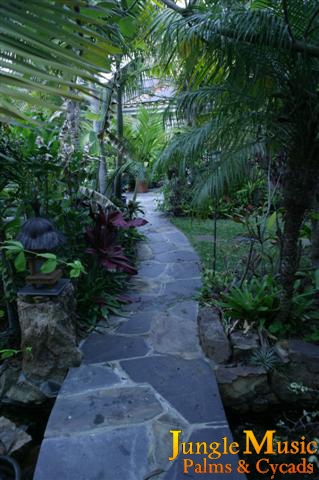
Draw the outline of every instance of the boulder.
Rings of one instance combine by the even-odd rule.
[[[0,371],[0,399],[2,400],[8,390],[10,390],[17,383],[19,376],[19,369],[18,367],[14,367],[6,363],[1,366]]]
[[[271,375],[271,386],[276,395],[284,402],[290,403],[295,402],[297,403],[301,401],[306,404],[311,404],[317,400],[319,387],[319,346],[308,343],[297,339],[284,342],[279,342],[278,346],[283,350],[288,357],[289,363],[281,370],[274,370]],[[297,388],[291,388],[292,384],[297,386]]]
[[[260,367],[246,366],[242,365],[236,366],[228,366],[220,365],[215,369],[217,380],[224,405],[240,413],[246,413],[250,411],[258,412],[267,410],[272,405],[279,403],[277,398],[271,390],[268,379],[268,376],[264,369]]]
[[[298,365],[303,368],[307,370],[311,374],[313,374],[314,379],[318,388],[319,388],[319,346],[295,339],[288,342],[288,352],[291,363]]]
[[[250,332],[245,334],[243,331],[238,330],[230,333],[230,341],[232,346],[233,352],[233,362],[240,362],[249,363],[254,352],[260,349],[259,337],[256,333]]]
[[[23,354],[22,370],[28,381],[39,385],[44,381],[50,380],[54,382],[61,383],[70,367],[79,366],[81,358],[81,353],[77,346],[74,317],[75,305],[73,285],[69,284],[58,297],[42,297],[18,296],[18,308],[21,331],[21,347]]]
[[[218,310],[212,307],[201,307],[199,314],[199,336],[202,347],[207,357],[213,360],[217,363],[226,363],[231,357],[232,353],[228,339],[226,335],[222,324],[220,320],[220,316]]]
[[[0,448],[0,455],[10,455],[19,453],[23,450],[30,444],[32,440],[31,436],[26,433],[23,429],[19,428],[11,421],[5,417],[1,416],[0,419],[0,437],[1,441]]]
[[[4,394],[1,400],[3,403],[24,404],[42,404],[47,400],[47,396],[41,391],[40,387],[36,385],[30,381],[25,377],[23,373],[20,373],[16,383],[9,388]]]

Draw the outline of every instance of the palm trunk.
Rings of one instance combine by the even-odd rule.
[[[95,120],[93,123],[93,129],[98,139],[99,147],[99,161],[97,167],[97,172],[96,176],[97,180],[97,189],[99,193],[105,195],[107,188],[107,160],[104,142],[104,134],[102,126],[100,121]],[[94,98],[93,96],[89,99],[92,112],[99,115],[100,109],[100,102],[104,103],[104,100],[98,100],[96,96]],[[108,106],[106,106],[106,110],[108,113]],[[96,95],[99,93],[95,91]]]
[[[122,147],[123,135],[123,88],[121,83],[121,79],[119,79],[119,85],[117,88],[117,135],[120,145],[118,149],[116,167],[118,170],[122,166],[123,160],[123,151]],[[120,174],[117,174],[115,179],[114,188],[114,192],[116,197],[120,199],[121,197],[122,183]]]
[[[213,273],[214,277],[216,273],[217,259],[217,217],[218,213],[217,208],[217,202],[218,201],[214,200],[214,210],[213,229]]]
[[[133,202],[135,202],[137,197],[138,191],[138,182],[136,177],[135,179],[135,184],[134,191],[132,199]]]
[[[103,195],[107,194],[106,193],[107,185],[107,175],[106,160],[106,156],[104,142],[103,138],[102,136],[99,140],[100,152],[99,158],[98,179],[98,191]]]
[[[280,280],[282,289],[280,315],[279,316],[281,321],[287,320],[291,310],[294,288],[295,274],[297,270],[299,262],[299,247],[298,243],[300,228],[301,227],[306,209],[301,206],[292,203],[286,210],[284,229],[283,244],[281,258],[281,263]]]
[[[313,207],[314,215],[311,221],[311,253],[312,265],[314,269],[319,269],[319,193],[317,188]]]
[[[15,345],[19,345],[16,342],[20,337],[20,327],[18,315],[16,306],[15,293],[15,287],[13,281],[13,273],[11,269],[10,264],[7,259],[4,250],[1,250],[0,256],[1,256],[2,269],[1,276],[2,285],[5,302],[6,309],[8,321],[8,330],[4,334],[4,335],[12,338],[15,342]],[[0,231],[0,241],[3,242],[5,238],[3,231]]]
[[[280,269],[281,297],[280,313],[278,319],[285,322],[288,318],[291,310],[294,291],[295,274],[299,265],[299,235],[301,226],[304,219],[305,213],[312,205],[318,176],[315,168],[311,168],[306,162],[299,161],[301,166],[292,165],[288,166],[283,187],[285,212]]]
[[[79,151],[80,146],[79,142],[80,128],[80,108],[77,102],[73,100],[68,100],[67,103],[66,117],[59,134],[60,149],[59,152],[61,162],[64,168],[64,174],[70,198],[75,194],[78,187],[78,180],[77,175],[71,170],[70,166],[74,152]]]

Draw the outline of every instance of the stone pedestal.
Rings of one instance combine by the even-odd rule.
[[[75,309],[74,288],[70,282],[58,297],[35,297],[18,295],[18,310],[21,329],[21,347],[23,354],[22,371],[27,380],[38,385],[49,382],[61,383],[70,367],[79,366],[81,358],[81,353],[77,346],[74,316]]]

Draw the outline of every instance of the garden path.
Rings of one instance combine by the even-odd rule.
[[[125,308],[127,316],[111,318],[107,329],[102,333],[94,332],[82,343],[83,359],[82,365],[69,371],[51,414],[41,449],[34,480],[184,480],[182,455],[174,462],[168,462],[168,457],[172,455],[172,437],[170,430],[182,430],[181,440],[212,443],[226,437],[231,441],[231,436],[212,369],[204,357],[198,342],[197,323],[198,303],[194,297],[201,285],[199,259],[185,236],[173,226],[163,214],[156,211],[156,194],[148,193],[140,197],[149,224],[142,228],[147,239],[139,248],[139,274],[132,280],[130,293],[134,300]],[[212,463],[233,464],[233,473],[227,475],[227,479],[245,478],[236,473],[238,458],[233,455],[224,455],[218,460],[207,460]],[[202,463],[202,455],[185,455],[198,463]],[[186,478],[194,479],[198,476],[191,468]]]

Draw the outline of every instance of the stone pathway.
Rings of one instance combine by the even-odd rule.
[[[154,193],[140,196],[149,224],[143,228],[148,241],[141,245],[139,255],[139,274],[132,281],[131,295],[136,301],[125,308],[127,317],[114,317],[106,333],[91,333],[82,346],[84,355],[81,367],[70,370],[55,404],[48,423],[38,462],[34,480],[180,480],[186,478],[195,479],[198,475],[190,468],[188,475],[183,474],[183,456],[201,464],[203,455],[179,455],[176,462],[169,462],[168,457],[172,455],[172,440],[171,429],[181,429],[181,441],[216,442],[225,437],[232,440],[212,369],[204,357],[198,342],[196,293],[201,284],[198,258],[185,236],[174,227],[161,213],[157,212]],[[214,463],[231,463],[235,473],[238,460],[234,455],[224,455],[218,460],[207,460]],[[226,475],[229,480],[245,476],[234,473]]]

